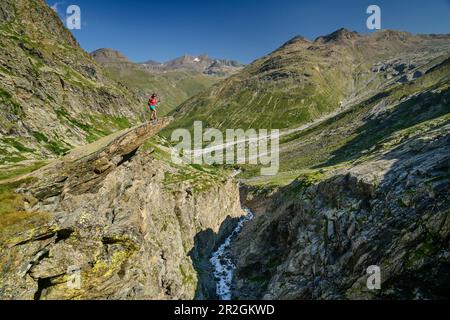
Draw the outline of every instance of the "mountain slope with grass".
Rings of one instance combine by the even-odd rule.
[[[283,136],[280,143],[281,172],[275,177],[258,178],[251,170],[243,174],[253,177],[242,181],[247,185],[243,202],[257,213],[256,217],[237,240],[234,247],[237,270],[233,297],[243,299],[440,299],[450,297],[450,218],[450,55],[443,59],[433,62],[420,78],[404,83],[396,83],[340,113],[301,131]],[[381,290],[369,290],[366,285],[368,266],[379,266],[382,273]]]
[[[145,108],[149,97],[153,93],[158,93],[161,101],[159,111],[160,115],[164,115],[172,111],[182,103],[191,97],[209,88],[214,84],[235,73],[241,69],[241,65],[236,62],[231,62],[224,60],[212,60],[206,57],[199,58],[187,56],[167,62],[163,64],[155,62],[138,63],[134,63],[129,60],[121,53],[111,49],[100,49],[91,53],[91,56],[101,65],[105,68],[110,76],[118,82],[122,83],[136,94],[139,98],[141,108]]]
[[[398,83],[388,87],[374,95],[349,107],[344,111],[318,122],[303,130],[297,131],[286,131],[280,140],[280,177],[292,178],[299,172],[327,167],[346,165],[352,165],[355,161],[364,162],[372,155],[384,150],[388,150],[412,135],[420,136],[423,128],[427,129],[447,120],[450,109],[448,98],[450,81],[450,53],[446,59],[435,61],[432,68],[425,72],[423,76],[413,81],[406,83]],[[250,177],[256,174],[256,168],[248,167],[248,171],[243,176]]]
[[[276,51],[254,62],[235,75],[215,85],[210,89],[185,102],[172,114],[178,119],[171,126],[190,127],[194,120],[201,120],[215,128],[292,128],[307,123],[333,111],[339,111],[356,102],[375,94],[384,87],[391,84],[408,82],[423,75],[433,65],[433,61],[438,60],[450,50],[450,35],[423,35],[415,36],[409,33],[386,30],[369,35],[361,35],[343,28],[331,34],[320,38],[312,42],[302,37],[296,37],[289,41]]]
[[[112,80],[88,54],[80,48],[77,42],[68,30],[64,27],[56,13],[48,7],[43,0],[23,1],[4,0],[0,5],[0,150],[0,164],[9,164],[28,159],[44,159],[62,154],[73,147],[87,143],[120,129],[128,127],[142,115],[142,110],[137,102],[137,98],[125,87]]]
[[[190,127],[195,119],[217,128],[281,128],[280,153],[280,171],[276,176],[262,177],[258,167],[243,164],[240,176],[242,203],[255,213],[255,218],[247,223],[232,245],[233,261],[236,265],[231,296],[236,299],[441,299],[450,297],[450,218],[450,166],[450,35],[412,35],[404,32],[384,31],[364,36],[342,29],[311,42],[301,37],[294,38],[274,53],[255,62],[236,75],[188,101],[173,113],[177,118],[172,127]],[[382,274],[381,290],[369,290],[367,284],[369,266],[378,266]]]

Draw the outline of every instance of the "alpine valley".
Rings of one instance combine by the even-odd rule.
[[[215,299],[225,297],[217,289],[219,279],[211,258],[219,251],[219,263],[233,266],[221,274],[231,299],[444,299],[450,298],[450,34],[419,35],[384,29],[367,35],[341,29],[311,41],[298,35],[273,52],[245,66],[234,61],[187,55],[171,61],[135,63],[113,49],[100,49],[90,54],[84,51],[54,11],[42,0],[1,0],[0,11],[0,300],[26,299]],[[224,131],[228,128],[280,129],[280,170],[276,176],[260,176],[259,166],[178,164],[173,162],[170,135],[175,128],[191,128],[195,120]],[[161,117],[158,122],[146,122],[145,102],[151,92],[161,93]],[[382,270],[381,290],[367,289],[367,267],[376,265]],[[74,265],[79,271],[81,287],[70,286]],[[179,311],[206,315],[207,310],[182,307]]]

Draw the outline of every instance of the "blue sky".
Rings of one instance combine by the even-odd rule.
[[[248,63],[274,50],[295,35],[302,35],[310,39],[329,33],[343,27],[363,33],[371,32],[366,28],[367,15],[366,10],[369,5],[376,4],[382,8],[382,28],[409,31],[413,33],[450,33],[450,0],[373,0],[369,1],[363,0],[221,0],[150,0],[144,1],[129,0],[46,0],[50,6],[56,6],[60,17],[64,19],[66,8],[73,3],[81,8],[82,29],[72,31],[84,49],[90,52],[99,48],[113,48],[122,52],[132,60],[139,62],[148,60],[165,61],[186,54],[198,55],[205,53],[215,58],[226,58]]]

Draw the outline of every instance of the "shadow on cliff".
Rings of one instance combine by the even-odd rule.
[[[197,273],[198,281],[195,298],[197,300],[217,300],[218,298],[216,291],[216,282],[213,274],[214,270],[210,262],[209,261],[213,253],[225,240],[233,231],[240,219],[241,218],[233,218],[228,216],[221,225],[218,234],[211,229],[204,230],[196,235],[194,239],[194,247],[188,254],[192,260],[194,268]]]
[[[242,279],[257,279],[266,283],[272,281],[274,275],[282,275],[275,281],[303,281],[297,292],[278,291],[281,295],[276,298],[301,299],[314,299],[337,292],[343,298],[365,271],[361,266],[378,265],[386,267],[395,264],[390,274],[383,280],[382,291],[369,293],[369,297],[363,289],[359,298],[386,299],[447,299],[450,295],[450,263],[447,257],[449,248],[448,214],[450,207],[449,185],[450,159],[450,133],[443,127],[449,125],[450,119],[428,127],[418,133],[413,126],[449,114],[450,89],[440,93],[427,92],[402,103],[391,112],[376,119],[370,119],[355,131],[359,135],[334,153],[335,157],[319,167],[328,166],[351,160],[364,159],[364,151],[374,146],[378,147],[385,138],[401,130],[411,128],[411,135],[407,134],[399,143],[383,154],[382,160],[390,160],[390,165],[377,185],[361,183],[348,174],[333,177],[322,182],[317,186],[314,196],[323,212],[338,211],[357,213],[359,218],[352,232],[352,221],[346,213],[340,219],[330,220],[324,216],[326,222],[331,221],[333,232],[329,234],[328,223],[317,220],[317,237],[324,240],[326,260],[322,264],[324,270],[340,267],[337,274],[324,272],[318,278],[311,276],[284,278],[279,266],[300,249],[296,245],[299,226],[307,230],[313,226],[307,215],[299,215],[305,204],[298,200],[298,194],[306,188],[301,179],[281,188],[270,196],[273,209],[283,208],[282,214],[272,216],[270,223],[259,223],[266,228],[247,236],[259,249],[253,252],[265,252],[251,258],[252,263],[259,263],[257,268],[251,264],[239,266],[236,275]],[[246,281],[240,297],[246,299],[257,299],[267,294],[266,287]],[[345,198],[358,201],[358,207],[345,206]],[[353,255],[348,261],[344,260],[349,252]],[[268,197],[264,195],[259,201],[265,201]],[[353,247],[360,240],[361,245]],[[346,261],[344,266],[339,262]]]
[[[450,98],[450,88],[444,92],[438,93],[428,91],[417,96],[400,103],[393,112],[383,116],[378,116],[367,120],[365,124],[356,129],[356,137],[337,150],[333,152],[330,160],[316,166],[318,168],[336,165],[347,161],[351,161],[359,158],[364,155],[364,152],[374,146],[382,147],[378,144],[387,137],[399,131],[407,129],[419,124],[439,117],[450,112],[448,105]]]
[[[449,194],[450,182],[449,176],[450,168],[450,132],[442,131],[431,140],[421,140],[416,138],[410,142],[415,147],[398,146],[385,155],[384,160],[395,160],[379,185],[388,191],[384,193],[390,198],[385,201],[395,201],[402,211],[391,221],[392,227],[386,226],[385,231],[378,238],[378,247],[382,248],[400,238],[403,231],[407,230],[415,236],[404,246],[405,250],[403,270],[394,275],[383,283],[382,298],[393,299],[448,299],[450,295],[450,261],[445,256],[449,251],[450,235],[447,222],[450,208],[450,198]],[[441,124],[433,129],[437,129],[450,124],[450,119]],[[400,191],[400,196],[393,199],[392,195]],[[406,172],[407,178],[401,178]]]
[[[435,130],[442,129],[440,133],[435,133],[432,139],[426,139],[427,131],[417,137],[407,139],[383,155],[382,159],[392,161],[391,165],[379,183],[377,195],[384,198],[385,206],[372,207],[372,203],[376,203],[375,199],[368,197],[365,206],[371,216],[379,217],[378,221],[382,222],[376,234],[369,240],[366,254],[370,250],[370,260],[366,263],[377,265],[386,258],[385,253],[377,248],[387,248],[402,239],[402,233],[406,230],[415,236],[410,241],[393,247],[404,256],[400,269],[383,282],[383,289],[375,296],[384,299],[447,299],[450,295],[450,264],[448,259],[442,258],[448,251],[449,235],[445,225],[450,207],[449,187],[450,157],[450,133],[442,128],[449,125],[450,119],[429,129]],[[362,157],[361,151],[380,142],[383,135],[387,136],[395,132],[438,117],[450,112],[449,105],[450,91],[446,91],[443,95],[437,96],[429,92],[417,102],[419,111],[409,110],[410,104],[403,104],[387,118],[387,123],[377,123],[373,119],[359,129],[362,134],[335,153],[336,157],[328,165]],[[397,257],[393,255],[389,261],[396,261]],[[350,192],[353,188],[344,188]],[[380,208],[384,208],[384,212],[379,212]],[[351,157],[346,156],[350,153]]]
[[[393,299],[414,299],[420,296],[431,299],[441,299],[450,296],[450,263],[439,257],[448,250],[448,236],[438,232],[433,234],[428,230],[434,221],[440,221],[438,217],[444,217],[450,206],[448,173],[450,169],[450,158],[449,154],[450,134],[442,132],[432,139],[420,139],[427,135],[427,129],[417,137],[412,139],[407,132],[400,144],[383,155],[383,159],[393,161],[390,167],[379,184],[384,191],[384,196],[390,196],[389,201],[397,203],[399,213],[389,219],[389,223],[382,227],[374,238],[371,247],[385,248],[400,239],[402,230],[412,230],[417,237],[405,249],[405,263],[402,270],[383,282],[383,291],[379,293],[379,297]],[[372,148],[371,152],[383,147],[382,143],[384,139],[402,130],[410,130],[410,134],[418,134],[414,126],[450,113],[450,89],[440,92],[429,91],[400,103],[392,112],[370,119],[356,130],[357,136],[333,153],[333,158],[323,164],[318,165],[317,168],[335,165],[364,157],[365,151]],[[378,264],[383,257],[382,251],[374,250],[371,254],[374,264]],[[449,119],[431,128],[435,130],[441,128],[449,124]],[[426,231],[421,233],[421,223],[427,223]],[[368,200],[368,211],[373,211]],[[371,212],[371,216],[381,213]],[[434,218],[427,217],[432,212]],[[421,190],[433,190],[425,193]],[[406,174],[407,178],[401,178]]]
[[[450,157],[450,134],[437,134],[433,142],[413,139],[417,150],[400,145],[384,155],[383,160],[394,160],[375,190],[371,189],[372,185],[360,183],[349,174],[335,176],[323,181],[316,187],[314,197],[322,210],[303,211],[305,207],[298,195],[305,187],[301,180],[296,180],[270,196],[272,200],[272,210],[282,208],[282,212],[259,216],[263,219],[272,219],[263,223],[255,223],[265,228],[247,236],[246,243],[255,243],[255,256],[245,264],[239,265],[235,275],[245,282],[242,288],[237,288],[241,299],[259,299],[268,293],[266,284],[272,282],[275,275],[282,275],[275,280],[281,283],[290,281],[302,283],[297,289],[293,288],[290,292],[281,290],[275,299],[315,299],[332,294],[340,294],[339,299],[347,297],[347,292],[359,293],[358,299],[447,299],[450,295],[450,263],[447,257],[449,248],[448,214],[450,207],[449,187]],[[285,266],[291,266],[289,259],[297,254],[310,254],[297,244],[300,229],[309,230],[316,232],[313,238],[322,239],[325,247],[325,258],[318,269],[325,270],[315,276],[301,273],[312,266],[300,266],[291,278]],[[390,268],[391,264],[395,266],[390,273],[383,275],[382,291],[369,291],[352,287],[370,265],[378,265],[384,268]],[[350,232],[353,221],[347,213],[332,221],[332,234],[322,219],[310,220],[310,213],[317,217],[319,212],[327,219],[325,212],[336,211],[357,213],[359,218],[355,229]],[[349,206],[354,199],[360,204],[357,208]],[[400,178],[406,172],[409,179]],[[351,258],[345,261],[347,254],[351,252]],[[327,270],[337,270],[336,274]],[[346,204],[345,199],[351,199]]]

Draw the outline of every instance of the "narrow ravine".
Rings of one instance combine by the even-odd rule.
[[[212,257],[210,261],[214,269],[214,277],[217,282],[216,287],[216,293],[220,300],[231,300],[231,287],[234,274],[236,267],[232,260],[231,246],[233,241],[242,230],[244,224],[254,218],[254,214],[250,210],[245,208],[246,216],[242,217],[233,231],[218,248],[217,251],[213,252]]]

